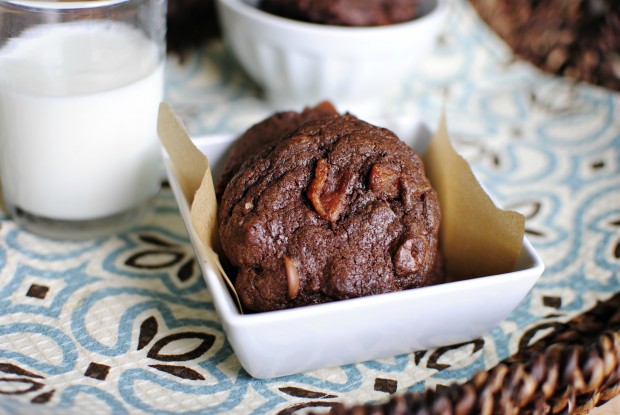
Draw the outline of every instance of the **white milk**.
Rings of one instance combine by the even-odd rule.
[[[155,45],[135,30],[117,23],[102,21],[88,24],[45,25],[29,30],[0,49],[0,177],[8,203],[37,216],[62,220],[89,220],[121,213],[154,196],[160,187],[159,145],[156,134],[157,110],[163,95],[163,69]]]

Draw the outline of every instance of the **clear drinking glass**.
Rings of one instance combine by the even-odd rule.
[[[134,222],[146,212],[160,187],[161,173],[159,142],[156,130],[158,106],[163,97],[166,19],[166,0],[92,0],[88,1],[0,0],[0,181],[5,202],[16,223],[24,228],[46,236],[67,239],[97,236],[119,230]]]

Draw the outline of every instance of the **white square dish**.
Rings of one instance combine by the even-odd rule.
[[[171,164],[167,158],[166,163],[168,177],[205,279],[213,297],[214,304],[227,337],[241,364],[248,373],[257,378],[272,378],[332,366],[337,366],[470,341],[487,333],[508,316],[530,290],[545,269],[543,263],[528,241],[523,239],[521,252],[512,272],[397,292],[279,311],[250,314],[240,314],[218,270],[208,262],[205,248],[191,225],[190,210]],[[200,150],[208,156],[215,181],[219,178],[223,158],[236,136],[223,135],[199,137],[193,140]],[[390,125],[379,124],[392,129],[404,141],[418,151],[424,147],[430,136],[427,124],[410,120],[406,123]]]

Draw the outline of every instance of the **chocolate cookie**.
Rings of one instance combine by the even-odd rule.
[[[297,20],[333,25],[350,26],[375,26],[399,23],[411,20],[416,17],[417,0],[261,0],[259,4],[260,8],[270,13]]]
[[[542,70],[557,75],[602,86],[614,90],[620,91],[620,3],[616,0],[549,0],[545,1],[533,0],[469,0],[482,18],[512,49],[517,56],[530,62]]]
[[[227,185],[219,207],[219,230],[223,248],[229,260],[238,270],[235,285],[245,308],[251,311],[267,311],[389,292],[428,285],[439,282],[438,232],[440,220],[439,201],[425,174],[421,159],[389,130],[376,127],[349,115],[325,117],[307,122],[288,137],[265,149],[249,162],[244,163]]]

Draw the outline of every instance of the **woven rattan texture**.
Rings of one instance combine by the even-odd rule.
[[[402,415],[443,414],[447,415],[494,414],[586,414],[594,407],[607,401],[620,393],[620,294],[565,324],[557,324],[551,333],[530,345],[523,345],[517,354],[505,360],[490,370],[478,372],[471,380],[461,385],[455,384],[422,393],[408,394],[393,397],[387,404],[350,407],[338,406],[331,411],[335,415]]]

